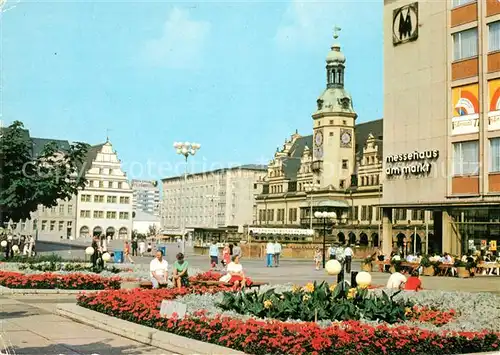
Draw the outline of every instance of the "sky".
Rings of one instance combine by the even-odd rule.
[[[183,173],[183,157],[176,154],[173,143],[177,141],[197,142],[202,146],[195,156],[189,158],[188,171],[196,172],[242,164],[267,164],[275,152],[296,129],[303,135],[312,134],[312,118],[317,98],[326,87],[325,59],[332,43],[333,27],[341,27],[339,40],[346,57],[346,88],[352,95],[358,123],[381,118],[383,110],[382,51],[382,0],[325,1],[232,1],[175,2],[157,1],[48,1],[8,0],[0,17],[1,102],[0,113],[4,125],[16,120],[22,121],[34,137],[82,141],[93,145],[105,142],[108,135],[129,178],[159,179]]]

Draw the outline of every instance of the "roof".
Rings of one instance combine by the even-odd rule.
[[[93,161],[96,159],[97,155],[101,150],[105,143],[101,143],[103,144],[93,145],[95,146],[90,146],[89,150],[88,150],[86,158],[84,162],[84,171],[82,172],[87,172],[92,166]]]
[[[305,146],[312,148],[313,142],[313,135],[301,137],[295,140],[289,152],[289,156],[283,159],[283,164],[285,179],[296,180],[298,172],[300,168],[301,164],[301,158],[303,154]]]
[[[370,133],[373,135],[377,142],[382,142],[383,136],[383,119],[374,120],[362,123],[356,125],[355,128],[356,156],[361,156],[363,153],[363,149]],[[381,157],[382,155],[382,144],[379,144],[378,152]]]
[[[297,179],[297,175],[301,165],[301,159],[305,146],[312,148],[313,144],[313,135],[297,138],[290,149],[288,156],[282,159],[285,178],[286,179],[293,181]],[[363,149],[370,133],[373,135],[378,142],[382,142],[383,128],[383,119],[376,120],[358,124],[355,127],[356,156],[359,156],[363,154]],[[379,154],[382,155],[382,144],[379,144]]]
[[[225,168],[208,171],[190,174],[187,176],[198,176],[210,174],[220,174],[224,173],[228,171],[237,170],[242,170],[259,171],[266,172],[267,170],[267,165],[251,164],[244,164],[246,165],[234,166],[229,168]],[[161,179],[162,182],[170,181],[179,179],[183,178],[183,175],[179,175],[181,176],[177,176],[169,177]]]
[[[43,150],[46,145],[50,143],[55,143],[57,148],[62,151],[67,151],[70,149],[70,145],[69,141],[65,140],[58,140],[42,138],[31,138],[32,144],[32,155],[35,157],[39,155]]]

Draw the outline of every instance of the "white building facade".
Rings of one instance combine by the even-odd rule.
[[[86,173],[87,185],[85,189],[78,192],[77,200],[76,223],[77,238],[87,238],[103,234],[114,239],[130,239],[132,231],[132,216],[133,212],[132,203],[133,193],[125,173],[121,170],[121,164],[110,142],[90,147],[87,159],[88,169]]]
[[[134,211],[141,211],[158,216],[160,215],[160,192],[157,181],[145,180],[132,180],[131,185],[133,192],[133,207]]]
[[[244,225],[252,224],[253,218],[257,183],[266,173],[268,167],[257,165],[245,165],[241,166],[188,175],[185,185],[183,176],[167,178],[162,180],[163,188],[163,205],[162,228],[171,231],[180,230],[182,223],[182,218],[184,218],[186,228],[217,228],[231,226],[236,226],[242,230]]]

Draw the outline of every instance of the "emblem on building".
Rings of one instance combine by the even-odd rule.
[[[350,130],[342,129],[341,128],[340,137],[340,146],[343,148],[351,148],[352,146],[352,135]]]
[[[418,4],[417,2],[409,4],[394,10],[393,13],[393,45],[397,45],[412,41],[415,41],[418,37]]]

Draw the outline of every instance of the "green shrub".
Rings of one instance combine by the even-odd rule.
[[[343,289],[339,286],[330,286],[325,282],[318,284],[307,284],[304,288],[293,288],[295,290],[277,293],[274,288],[260,294],[256,291],[233,293],[228,292],[224,293],[222,302],[218,306],[225,310],[232,310],[241,314],[251,314],[258,317],[266,317],[284,321],[291,319],[307,321],[324,320],[358,320],[362,317],[369,320],[385,321],[390,324],[406,320],[405,311],[414,305],[409,301],[401,300],[397,301],[393,299],[398,293],[389,297],[384,291],[380,297],[369,294],[368,289],[359,288]]]

